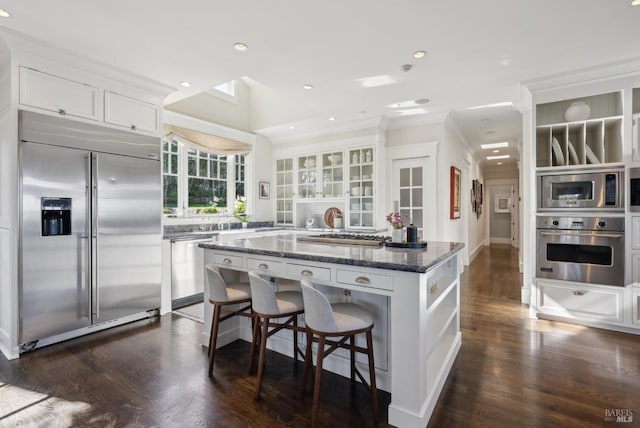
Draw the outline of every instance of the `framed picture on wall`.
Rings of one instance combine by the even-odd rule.
[[[511,203],[511,200],[509,196],[503,195],[499,195],[494,198],[496,199],[495,200],[494,213],[510,213],[511,211],[510,207]]]
[[[262,199],[270,199],[270,184],[267,182],[259,182],[259,198]]]
[[[450,173],[450,219],[460,219],[461,194],[461,173],[459,169],[454,166],[451,166]]]

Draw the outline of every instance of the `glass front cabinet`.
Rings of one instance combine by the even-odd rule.
[[[344,150],[323,152],[276,159],[276,225],[301,226],[300,219],[296,219],[296,204],[330,202],[343,211],[344,228],[365,229],[375,227],[374,214],[374,147],[364,147]],[[326,207],[321,208],[310,206],[300,210],[300,215],[306,212],[313,212],[315,207],[323,213]]]
[[[331,152],[322,154],[321,177],[321,189],[320,191],[323,198],[333,198],[344,197],[344,172],[343,151]]]
[[[348,151],[348,184],[349,182],[348,222],[347,227],[352,228],[370,228],[374,226],[374,148],[363,148],[361,149],[352,149]]]
[[[276,225],[294,225],[294,179],[294,170],[293,166],[294,158],[276,159]]]

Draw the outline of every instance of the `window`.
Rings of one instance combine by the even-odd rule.
[[[231,213],[233,209],[235,198],[245,196],[246,159],[244,155],[218,155],[202,150],[193,148],[177,141],[165,139],[163,143],[163,205],[164,209],[181,208],[196,209],[206,213],[212,213],[215,206],[217,211],[226,210]]]
[[[236,198],[241,197],[246,197],[245,190],[245,158],[242,154],[238,156],[235,156],[235,180]]]
[[[178,142],[165,140],[163,143],[162,163],[163,181],[163,208],[178,208],[178,165]]]

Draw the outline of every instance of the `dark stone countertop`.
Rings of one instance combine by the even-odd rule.
[[[294,233],[283,233],[277,235],[237,238],[231,235],[227,237],[220,235],[216,242],[201,243],[199,246],[206,249],[213,249],[279,257],[365,267],[413,272],[424,273],[437,264],[464,248],[464,243],[429,241],[426,249],[408,249],[338,244],[329,244],[298,241],[296,237],[303,235]]]

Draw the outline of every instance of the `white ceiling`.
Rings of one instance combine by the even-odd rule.
[[[1,25],[71,52],[109,64],[176,88],[165,102],[180,100],[232,79],[245,76],[278,94],[278,104],[286,114],[262,114],[260,122],[253,124],[253,130],[277,140],[291,137],[290,124],[296,124],[296,133],[309,134],[384,115],[392,120],[404,114],[390,105],[420,98],[430,99],[422,116],[453,110],[465,136],[474,147],[478,142],[509,140],[518,144],[521,139],[520,116],[511,109],[463,110],[468,107],[508,101],[519,103],[519,82],[640,56],[640,7],[632,7],[629,0],[492,0],[459,2],[451,0],[361,0],[310,2],[295,0],[194,1],[144,0],[73,1],[31,0],[0,0],[0,7],[12,13],[12,18],[0,19]],[[383,76],[392,83],[374,87],[362,87],[362,79]],[[231,47],[236,42],[246,43],[250,50],[240,53]],[[413,59],[413,51],[427,50],[426,58]],[[182,80],[191,81],[192,88],[179,87]],[[414,65],[410,72],[400,71],[403,64]],[[308,82],[315,87],[309,91],[301,87]],[[485,134],[493,128],[496,134]]]

